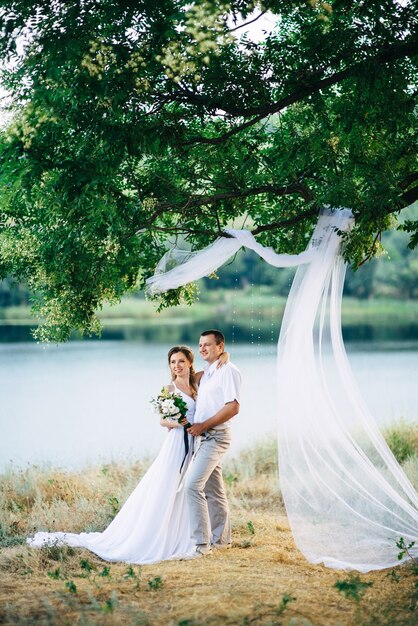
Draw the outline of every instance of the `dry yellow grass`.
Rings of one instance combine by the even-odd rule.
[[[107,564],[85,550],[57,549],[32,550],[23,545],[3,549],[0,555],[0,623],[13,625],[24,624],[149,624],[154,626],[179,625],[291,624],[338,625],[343,626],[365,624],[413,624],[414,617],[409,608],[415,579],[411,572],[402,567],[398,583],[384,571],[361,576],[362,580],[374,582],[360,606],[342,596],[333,586],[338,579],[345,578],[348,574],[308,564],[295,547],[285,516],[235,510],[234,545],[230,550],[218,551],[207,557],[193,561],[167,562],[129,569],[126,564]],[[285,593],[294,598],[282,615],[276,610]],[[96,569],[88,573],[80,565],[84,558]],[[247,523],[249,513],[255,529],[255,535],[248,534]],[[56,572],[59,567],[60,579],[52,580],[47,572]],[[149,590],[148,580],[158,587],[158,576],[162,581],[162,587]],[[76,593],[71,593],[65,585],[69,582],[76,584]],[[109,576],[101,576],[105,567],[109,568]]]
[[[173,561],[140,567],[119,563],[106,563],[88,551],[59,548],[30,549],[25,544],[11,545],[40,527],[71,531],[104,528],[145,469],[144,463],[125,467],[111,465],[74,474],[36,469],[4,476],[1,481],[0,537],[5,545],[0,551],[0,623],[9,626],[29,625],[108,626],[216,626],[220,625],[263,626],[283,625],[292,626],[411,626],[417,623],[413,609],[417,605],[416,575],[411,567],[396,568],[395,572],[382,571],[360,576],[359,580],[373,583],[359,604],[345,597],[334,587],[336,581],[349,577],[347,573],[309,564],[295,547],[282,504],[277,482],[274,445],[264,444],[245,452],[236,460],[231,461],[225,471],[233,520],[233,547],[194,561]]]

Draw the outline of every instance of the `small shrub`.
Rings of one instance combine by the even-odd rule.
[[[96,569],[94,565],[87,559],[80,559],[80,562],[81,568],[87,572],[87,574],[89,574],[94,570]]]
[[[245,616],[242,622],[242,626],[249,626],[252,624],[267,623],[264,621],[268,618],[273,617],[273,620],[267,622],[270,624],[280,626],[281,622],[277,622],[274,618],[281,616],[286,610],[291,602],[294,602],[297,598],[288,593],[285,593],[277,605],[264,604],[260,604],[255,607],[254,612],[250,615]]]
[[[98,575],[102,577],[110,577],[110,567],[106,566],[104,566],[102,570]]]
[[[283,594],[282,598],[277,608],[277,613],[278,615],[282,614],[290,603],[296,601],[296,597],[295,597],[288,593],[284,593],[286,594]]]
[[[351,574],[348,578],[342,580],[338,580],[334,585],[335,588],[344,595],[347,599],[352,599],[356,602],[359,603],[364,595],[368,588],[374,584],[371,582],[366,582],[362,581],[358,575]]]
[[[8,536],[0,538],[0,548],[6,548],[15,546],[20,545],[24,545],[26,542],[26,536]]]
[[[115,496],[110,496],[106,499],[111,507],[111,512],[113,516],[116,516],[120,509],[120,503],[119,499]]]
[[[400,537],[396,542],[396,547],[397,547],[399,551],[397,556],[398,560],[402,560],[405,556],[407,556],[412,560],[413,560],[413,556],[411,555],[410,551],[415,545],[415,541],[411,541],[408,545],[405,541],[403,537]]]
[[[129,566],[126,572],[123,576],[124,579],[129,579],[135,581],[136,581],[136,587],[139,588],[139,584],[141,579],[141,568],[137,566],[137,571],[136,573],[132,566]]]
[[[76,553],[72,547],[55,543],[56,544],[46,545],[41,547],[40,550],[42,555],[48,560],[63,562]]]
[[[48,571],[47,573],[48,577],[49,577],[54,580],[59,580],[62,576],[60,568],[57,568],[53,571]]]
[[[153,579],[149,579],[148,582],[148,589],[149,591],[161,589],[163,585],[163,581],[161,577],[159,576],[158,576]]]
[[[401,579],[401,577],[397,571],[395,570],[391,570],[387,575],[388,578],[390,578],[390,580],[394,582],[399,583]]]
[[[69,592],[73,594],[77,594],[77,588],[74,582],[72,581],[67,581],[65,584],[65,586]]]

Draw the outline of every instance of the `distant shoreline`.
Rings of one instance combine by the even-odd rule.
[[[154,304],[141,297],[126,298],[119,304],[114,306],[106,305],[99,314],[103,327],[102,338],[120,340],[134,339],[159,342],[188,341],[202,327],[215,325],[223,328],[228,340],[262,343],[269,343],[277,338],[286,301],[284,297],[274,295],[264,288],[251,294],[224,289],[205,295],[205,301],[198,301],[191,307],[183,305],[157,313]],[[342,318],[343,333],[345,341],[380,340],[418,340],[418,300],[400,300],[385,298],[363,300],[345,297],[343,301]],[[0,307],[0,342],[31,341],[31,329],[36,329],[38,321],[31,315],[29,306]]]

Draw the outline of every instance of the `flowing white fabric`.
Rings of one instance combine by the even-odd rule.
[[[158,264],[153,276],[146,281],[145,293],[149,296],[155,295],[181,286],[209,275],[221,266],[243,246],[254,251],[271,265],[278,267],[292,267],[311,262],[313,251],[309,249],[297,255],[277,254],[270,248],[264,247],[256,241],[251,232],[243,230],[224,229],[229,236],[220,238],[199,252],[192,252],[176,249],[169,250],[162,258]]]
[[[332,568],[353,569],[363,572],[399,565],[397,542],[402,536],[406,542],[417,542],[410,552],[418,557],[418,496],[391,452],[363,401],[353,377],[345,351],[341,331],[341,300],[346,267],[340,253],[342,232],[349,230],[353,222],[351,211],[347,209],[323,209],[307,250],[299,255],[279,255],[259,245],[249,232],[227,230],[235,239],[219,239],[202,251],[187,255],[183,264],[149,279],[148,292],[153,294],[180,286],[214,271],[243,245],[254,250],[271,264],[280,267],[299,265],[287,302],[278,344],[278,422],[279,478],[287,512],[295,540],[300,550],[311,563],[323,563]]]
[[[41,547],[47,545],[69,545],[73,547],[86,548],[107,561],[122,561],[134,564],[147,564],[170,559],[176,559],[193,554],[195,546],[190,537],[190,525],[184,489],[179,488],[191,459],[191,446],[180,475],[180,469],[185,453],[183,428],[172,428],[168,433],[160,452],[149,469],[108,527],[102,532],[81,533],[49,532],[38,532],[26,542],[33,547]],[[192,424],[195,410],[195,401],[176,387],[176,393],[180,393],[188,405],[187,418]]]

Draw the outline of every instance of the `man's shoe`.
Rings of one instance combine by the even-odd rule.
[[[216,544],[211,544],[211,548],[216,550],[217,549],[229,549],[232,547],[232,543],[227,543],[223,544],[215,543]]]
[[[211,554],[212,550],[210,546],[209,545],[205,545],[201,544],[203,545],[198,545],[195,547],[195,551],[191,554],[184,557],[182,560],[190,560],[202,557]]]
[[[200,556],[205,556],[211,553],[212,549],[210,545],[202,544],[198,545],[197,545],[195,549],[196,554]]]

